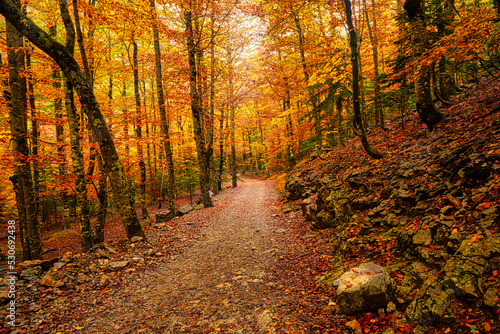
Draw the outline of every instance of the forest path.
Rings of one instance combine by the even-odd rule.
[[[300,236],[284,228],[279,217],[281,213],[274,182],[245,178],[236,188],[226,190],[216,197],[215,207],[193,212],[191,219],[196,219],[196,215],[204,214],[207,220],[201,230],[202,238],[194,243],[182,253],[162,263],[153,271],[146,270],[143,276],[124,285],[117,291],[101,300],[93,315],[86,319],[85,330],[89,333],[99,332],[122,333],[267,333],[310,333],[314,331],[298,324],[298,314],[284,306],[298,302],[290,290],[301,291],[305,289],[300,280],[290,281],[289,276],[284,283],[278,269],[283,262],[290,258],[298,259],[305,251],[298,243]],[[189,221],[191,213],[182,218]],[[189,224],[199,224],[193,220]]]

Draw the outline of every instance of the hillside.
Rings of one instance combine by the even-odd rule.
[[[453,98],[451,106],[440,106],[446,117],[431,134],[419,120],[416,114],[394,120],[388,124],[388,132],[377,129],[368,134],[374,148],[388,153],[382,160],[370,159],[363,150],[359,139],[354,138],[328,152],[313,155],[290,172],[281,183],[286,213],[295,218],[300,212],[319,240],[329,240],[333,247],[324,247],[331,264],[328,270],[316,279],[322,284],[329,285],[347,269],[362,262],[372,261],[388,268],[397,285],[393,308],[388,316],[393,318],[393,330],[401,333],[409,322],[415,333],[500,333],[499,315],[500,311],[500,238],[499,197],[500,177],[500,85],[498,80],[484,79],[464,87],[461,93]],[[355,315],[361,324],[368,322],[366,314]]]

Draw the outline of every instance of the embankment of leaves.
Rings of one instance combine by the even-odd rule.
[[[344,271],[358,263],[372,261],[388,267],[398,286],[394,302],[396,309],[380,316],[390,316],[396,320],[391,322],[392,332],[406,332],[410,324],[416,333],[500,333],[500,216],[500,84],[498,80],[482,79],[477,84],[469,85],[446,106],[440,106],[447,118],[430,134],[414,113],[387,123],[389,131],[375,130],[369,134],[369,140],[377,150],[388,152],[384,159],[374,160],[366,155],[359,140],[355,137],[329,152],[314,155],[288,174],[284,186],[283,198],[287,202],[285,212],[302,211],[305,223],[313,230],[321,230],[320,238],[328,238],[333,247],[325,248],[325,256],[331,257],[330,268],[318,277],[318,282],[327,286]],[[367,315],[360,314],[354,317],[360,322],[364,332],[377,332],[370,324],[378,321],[362,321]]]

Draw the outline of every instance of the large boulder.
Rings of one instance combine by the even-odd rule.
[[[182,216],[194,210],[193,206],[192,206],[188,204],[182,206],[177,209],[177,216]]]
[[[365,311],[374,310],[386,307],[389,302],[393,299],[396,285],[386,269],[372,262],[369,262],[353,268],[343,274],[339,279],[334,282],[334,286],[337,286],[336,293],[340,308],[343,313],[348,314]]]
[[[305,181],[301,179],[295,177],[291,177],[286,181],[285,186],[285,197],[287,201],[291,201],[303,198],[307,185]]]
[[[341,185],[335,185],[333,186],[325,186],[320,189],[318,193],[316,203],[318,212],[311,223],[311,228],[316,229],[322,229],[334,227],[341,227],[351,221],[351,211],[349,206],[353,198],[353,194],[349,189],[345,188]]]
[[[406,310],[406,317],[412,325],[418,325],[427,326],[447,316],[450,311],[451,300],[455,298],[461,298],[473,300],[481,297],[482,293],[485,289],[484,282],[484,272],[489,260],[500,253],[500,238],[492,237],[484,239],[478,235],[474,235],[469,239],[464,240],[461,244],[455,255],[447,261],[442,271],[442,277],[431,276],[426,280],[414,299]],[[490,291],[489,293],[484,295],[485,303],[489,302],[491,296],[494,291]]]
[[[175,217],[175,213],[169,210],[165,211],[159,212],[157,212],[155,216],[156,218],[156,222],[157,224],[161,223],[164,223],[169,220]]]

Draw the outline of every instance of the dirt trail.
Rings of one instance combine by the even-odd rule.
[[[165,333],[226,333],[311,332],[282,327],[295,322],[296,314],[283,314],[283,305],[294,302],[289,295],[289,289],[284,287],[276,273],[276,267],[290,255],[295,257],[303,252],[297,242],[299,237],[284,228],[278,218],[279,208],[275,205],[277,196],[273,182],[250,179],[246,179],[236,188],[227,190],[218,196],[214,208],[194,212],[192,218],[196,220],[196,214],[208,210],[204,215],[209,217],[201,231],[203,238],[178,255],[168,259],[153,271],[146,271],[142,278],[138,278],[123,286],[111,296],[102,299],[93,315],[89,314],[85,325],[86,332]],[[278,309],[281,313],[279,319],[280,325],[276,325]],[[183,219],[190,220],[190,214]],[[289,318],[290,322],[283,320]]]

